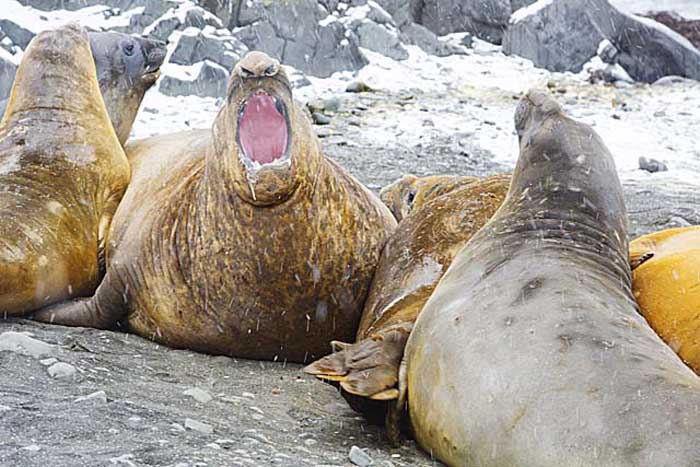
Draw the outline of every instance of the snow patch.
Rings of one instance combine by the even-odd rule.
[[[552,4],[555,0],[538,0],[538,1],[528,6],[523,7],[518,10],[512,14],[509,20],[509,24],[515,24],[521,21],[527,17],[533,15],[537,13],[541,10]]]

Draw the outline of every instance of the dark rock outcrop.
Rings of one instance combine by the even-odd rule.
[[[415,20],[437,34],[442,35],[455,32],[469,32],[477,37],[493,43],[500,44],[505,30],[512,12],[511,0],[423,0],[417,10]]]
[[[651,12],[643,16],[645,16],[662,24],[663,24],[684,37],[690,41],[696,48],[700,47],[700,20],[690,20],[686,19],[674,12],[661,11],[663,12]]]

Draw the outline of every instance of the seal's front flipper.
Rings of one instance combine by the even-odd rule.
[[[117,294],[108,281],[108,275],[96,291],[94,297],[82,298],[63,302],[38,310],[31,318],[37,321],[68,326],[91,327],[101,329],[113,329],[118,321],[125,316],[126,310],[123,305],[124,301],[121,294]]]
[[[376,400],[392,400],[398,397],[397,385],[399,368],[405,345],[412,327],[412,323],[403,323],[388,327],[352,345],[334,345],[334,349],[341,348],[342,350],[326,357],[304,368],[305,373],[314,375],[323,380],[340,382],[340,386],[346,391],[351,394]]]
[[[655,246],[654,242],[648,241],[643,241],[639,242],[635,242],[630,245],[629,256],[630,266],[632,270],[634,270],[653,257],[655,253]]]

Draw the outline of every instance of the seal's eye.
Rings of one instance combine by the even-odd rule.
[[[240,69],[240,75],[244,78],[248,78],[253,76],[254,74],[253,72],[241,66]]]
[[[407,200],[409,206],[412,206],[414,202],[416,194],[416,192],[415,190],[411,190],[408,195]]]
[[[274,63],[273,65],[270,65],[264,72],[265,75],[269,77],[273,76],[277,74],[277,67]]]
[[[126,44],[124,47],[124,52],[127,56],[131,56],[134,54],[134,50],[135,50],[134,44]]]

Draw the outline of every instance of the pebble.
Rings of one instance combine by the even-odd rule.
[[[40,450],[41,449],[40,446],[36,445],[37,444],[33,444],[31,445],[25,446],[20,449],[33,452],[36,452]]]
[[[672,216],[669,218],[669,222],[677,225],[681,227],[690,227],[692,224],[690,222],[683,218],[679,216]],[[0,408],[0,412],[2,410],[1,406]]]
[[[103,404],[107,404],[107,397],[105,391],[97,391],[92,393],[88,395],[77,398],[74,402],[78,403],[79,402],[94,402]]]
[[[48,367],[47,371],[50,376],[56,378],[64,378],[69,377],[74,375],[77,371],[75,367],[69,364],[62,362],[58,362]]]
[[[664,110],[661,110],[654,112],[653,116],[656,117],[662,117],[666,116],[666,112]]]
[[[368,85],[361,81],[354,81],[350,83],[349,83],[347,87],[346,88],[346,92],[353,93],[358,93],[371,92],[372,90]]]
[[[54,353],[54,346],[33,338],[27,333],[9,331],[0,334],[0,352],[4,351],[8,351],[37,358],[44,355],[49,355]]]
[[[357,466],[361,467],[365,467],[369,466],[373,464],[372,458],[363,450],[357,446],[353,445],[350,450],[349,454],[349,458],[352,463]]]
[[[173,431],[184,432],[186,431],[186,428],[182,425],[178,423],[172,423],[171,426],[171,428]]]
[[[639,157],[639,168],[648,172],[653,173],[661,172],[669,170],[664,163],[652,158],[647,159],[646,157]]]
[[[211,394],[207,391],[197,388],[191,388],[183,392],[184,395],[190,396],[199,402],[204,404],[211,401],[213,398]]]
[[[185,421],[185,427],[190,429],[196,431],[206,434],[212,434],[214,430],[213,429],[212,425],[207,424],[199,421],[187,418]]]
[[[326,125],[331,123],[331,118],[326,115],[322,113],[318,112],[313,112],[312,115],[313,122],[318,125]]]
[[[255,395],[253,393],[247,392],[243,392],[241,395],[241,396],[246,398],[255,399]]]
[[[40,364],[44,365],[45,366],[50,366],[59,361],[55,358],[47,358],[49,359],[44,359],[40,360]]]

